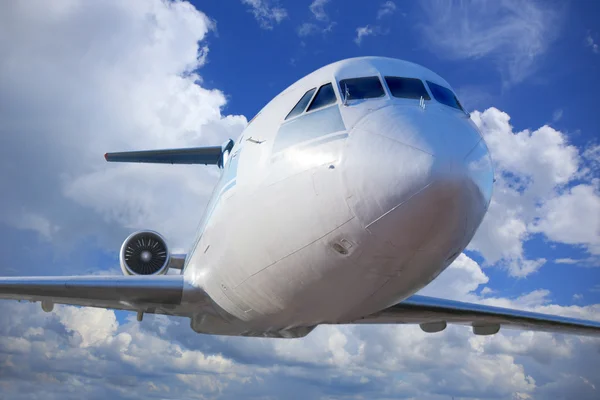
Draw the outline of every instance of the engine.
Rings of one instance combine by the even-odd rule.
[[[167,273],[170,260],[170,254],[164,238],[158,233],[151,231],[138,231],[130,235],[124,242],[120,251],[120,265],[124,275],[163,275]]]

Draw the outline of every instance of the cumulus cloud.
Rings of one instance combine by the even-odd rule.
[[[96,309],[82,309],[59,305],[52,314],[44,314],[31,304],[11,303],[3,307],[0,332],[0,386],[2,393],[16,399],[39,398],[55,399],[64,398],[74,398],[83,394],[90,398],[146,398],[160,393],[180,398],[191,396],[200,385],[203,393],[218,394],[227,384],[226,379],[235,382],[236,362],[216,354],[205,354],[199,350],[185,349],[180,345],[160,336],[159,332],[148,334],[137,324],[131,322],[119,323],[113,311]],[[190,375],[196,378],[194,382],[189,382]],[[133,387],[137,393],[128,393]]]
[[[584,245],[592,254],[600,254],[600,188],[584,184],[576,186],[562,194],[545,202],[541,211],[542,216],[533,222],[532,232],[542,232],[551,240],[563,243]]]
[[[251,7],[250,11],[254,16],[260,27],[267,30],[272,30],[276,24],[280,24],[284,19],[288,18],[288,14],[287,10],[276,3],[273,6],[271,0],[242,0],[243,3]]]
[[[116,2],[76,2],[40,3],[34,8],[23,4],[0,7],[0,31],[3,37],[13,39],[0,41],[0,50],[4,55],[0,61],[0,121],[0,155],[4,172],[0,178],[0,186],[12,189],[3,192],[0,222],[12,227],[38,232],[41,237],[54,242],[75,243],[91,235],[112,250],[132,229],[149,228],[163,231],[175,247],[188,247],[200,214],[217,178],[217,171],[208,167],[107,164],[101,156],[107,151],[195,146],[220,144],[230,137],[236,138],[246,123],[244,116],[225,116],[220,113],[226,103],[225,94],[203,88],[198,70],[204,63],[208,48],[202,42],[214,25],[211,20],[188,3],[155,1]],[[191,221],[185,214],[198,216]],[[184,213],[172,213],[176,208]]]
[[[55,313],[44,314],[36,304],[4,303],[0,319],[0,388],[12,398],[75,398],[85,392],[88,398],[166,398],[191,398],[200,393],[208,397],[230,398],[275,396],[294,399],[331,397],[340,398],[402,398],[441,399],[450,397],[505,398],[553,398],[567,390],[570,395],[579,399],[596,399],[600,376],[594,367],[599,349],[597,340],[582,337],[504,330],[492,337],[476,337],[465,327],[453,326],[439,334],[425,334],[416,326],[321,326],[303,339],[281,340],[198,335],[191,330],[187,319],[148,315],[141,324],[132,317],[120,322],[113,311],[57,306]],[[515,299],[480,297],[474,293],[489,280],[477,263],[462,254],[439,278],[438,289],[451,288],[437,295],[445,297],[595,319],[600,318],[600,305],[583,307],[562,307],[551,304],[548,291],[535,291]]]
[[[449,268],[444,271],[431,283],[421,291],[421,294],[437,297],[462,301],[472,301],[476,299],[472,293],[477,290],[479,286],[488,283],[489,279],[483,272],[477,263],[463,253],[459,255]]]
[[[582,152],[569,142],[566,134],[546,125],[534,130],[515,131],[510,124],[510,116],[494,108],[485,111],[472,113],[472,119],[479,127],[490,149],[496,170],[496,181],[490,209],[470,246],[482,254],[487,264],[501,263],[507,267],[513,276],[526,276],[540,268],[547,261],[541,258],[528,260],[523,248],[524,243],[535,233],[543,233],[548,240],[582,246],[593,254],[597,254],[600,241],[598,230],[598,182],[585,174],[592,163],[582,161],[582,154],[592,154],[591,147]],[[572,183],[580,181],[583,176],[583,182],[571,188]]]
[[[422,26],[422,31],[429,47],[438,53],[453,59],[488,59],[496,64],[505,84],[509,85],[521,82],[534,72],[539,58],[543,55],[552,41],[556,38],[560,28],[560,13],[545,3],[532,1],[526,2],[509,0],[498,2],[468,1],[454,2],[433,0],[420,3],[427,20]]]

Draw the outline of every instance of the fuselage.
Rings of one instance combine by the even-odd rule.
[[[249,334],[255,332],[289,332],[299,336],[317,324],[351,321],[403,300],[428,284],[454,260],[469,243],[487,210],[491,196],[493,172],[488,151],[480,133],[455,97],[449,84],[438,75],[419,65],[389,58],[369,57],[345,60],[323,67],[294,83],[268,103],[247,126],[227,157],[222,174],[211,198],[183,272],[189,284],[201,286],[213,300],[223,323],[201,317],[192,318],[192,327],[200,333]]]

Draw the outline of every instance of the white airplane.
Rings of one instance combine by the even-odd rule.
[[[106,153],[106,161],[178,164],[212,164],[223,170],[204,214],[191,250],[186,256],[171,254],[163,237],[154,231],[135,232],[125,240],[120,251],[120,263],[124,276],[0,277],[0,298],[39,301],[44,311],[52,311],[54,303],[137,311],[140,322],[145,312],[189,317],[193,331],[208,334],[292,338],[303,337],[320,324],[419,324],[424,332],[440,332],[450,323],[469,325],[477,336],[495,334],[501,327],[600,336],[600,322],[582,320],[414,295],[447,268],[469,243],[489,207],[494,179],[491,159],[482,136],[444,78],[423,67],[406,61],[377,57],[361,57],[336,62],[303,77],[270,101],[249,123],[238,140],[212,147]],[[181,269],[180,274],[166,274],[169,269]]]

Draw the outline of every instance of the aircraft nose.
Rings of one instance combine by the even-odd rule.
[[[470,240],[488,208],[492,193],[493,171],[488,149],[474,124],[466,117],[451,110],[437,109],[422,110],[416,107],[389,106],[374,112],[355,125],[349,134],[349,139],[343,162],[343,170],[347,201],[356,216],[367,230],[398,247],[413,249],[434,241],[437,246],[462,249]]]

